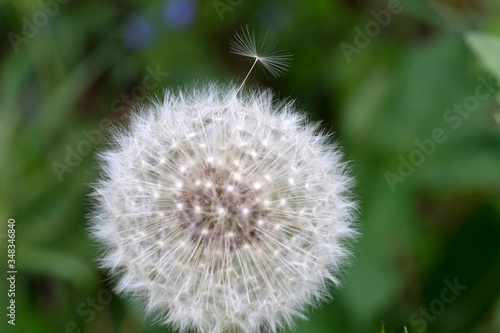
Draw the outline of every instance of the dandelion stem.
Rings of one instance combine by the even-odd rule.
[[[233,97],[225,108],[222,114],[223,116],[227,111],[228,107],[229,107],[237,96],[240,90],[241,90],[249,76],[256,64],[259,60],[260,58],[257,56],[252,66],[246,76],[242,83],[237,90]]]
[[[256,58],[252,66],[246,76],[242,83],[236,92],[235,95],[231,101],[229,105],[230,105],[233,100],[234,100],[236,96],[242,88],[244,85],[246,81],[256,64],[259,60],[261,58],[257,57]]]

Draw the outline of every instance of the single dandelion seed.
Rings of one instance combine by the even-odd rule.
[[[276,43],[270,44],[266,44],[268,31],[262,39],[262,43],[257,44],[255,34],[248,26],[242,28],[240,33],[236,32],[233,38],[230,42],[230,49],[232,53],[255,59],[250,69],[239,87],[234,94],[234,96],[223,110],[223,114],[226,114],[228,108],[236,97],[246,82],[250,74],[258,63],[262,64],[266,72],[267,72],[276,78],[285,72],[289,67],[293,56],[283,51],[279,51],[273,50]]]
[[[257,43],[255,34],[248,26],[241,29],[241,32],[235,34],[230,43],[231,47],[231,52],[242,56],[255,59],[250,72],[259,61],[266,71],[274,77],[278,77],[285,72],[289,67],[293,56],[283,51],[273,50],[277,42],[267,43],[267,39],[268,31],[265,35],[260,43]]]
[[[92,235],[104,245],[105,250],[100,260],[101,266],[117,277],[116,292],[132,295],[143,303],[145,312],[162,324],[169,325],[182,332],[220,333],[230,331],[250,333],[273,332],[291,325],[294,317],[302,317],[307,306],[328,297],[329,284],[339,285],[342,268],[350,254],[346,245],[358,235],[353,226],[356,208],[351,192],[353,181],[339,149],[329,142],[329,136],[319,133],[317,124],[308,123],[303,115],[297,113],[292,102],[276,102],[269,90],[248,91],[238,95],[240,88],[210,83],[178,91],[167,91],[163,101],[153,101],[131,117],[129,130],[115,129],[113,148],[101,154],[102,176],[94,187],[95,206],[92,215]],[[255,53],[247,28],[246,33],[239,37]],[[277,71],[276,59],[259,56],[258,60],[267,59],[267,65]],[[221,119],[220,112],[225,106],[227,113]]]

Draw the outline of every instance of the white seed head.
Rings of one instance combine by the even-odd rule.
[[[92,219],[92,233],[107,249],[101,259],[102,266],[118,277],[117,292],[130,294],[141,300],[147,313],[183,332],[190,331],[219,333],[230,330],[245,332],[272,332],[291,324],[294,316],[301,316],[307,304],[316,304],[327,296],[329,281],[338,286],[342,266],[348,259],[347,243],[357,235],[352,224],[356,207],[351,195],[352,178],[346,175],[346,166],[338,149],[328,143],[328,137],[317,132],[317,126],[306,122],[303,116],[296,113],[292,102],[274,103],[271,91],[252,91],[234,98],[237,87],[221,87],[214,84],[175,93],[167,92],[164,101],[145,106],[131,119],[130,130],[116,130],[114,148],[101,155],[103,176],[95,186],[95,209]]]

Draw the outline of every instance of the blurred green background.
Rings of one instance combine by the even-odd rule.
[[[89,184],[99,176],[94,154],[106,146],[98,134],[105,123],[124,124],[133,103],[143,101],[145,96],[160,96],[165,89],[209,79],[241,82],[250,64],[229,52],[229,39],[243,24],[270,30],[268,37],[295,56],[287,74],[276,80],[253,74],[249,79],[250,85],[271,87],[281,99],[290,96],[314,120],[322,120],[324,129],[335,132],[353,166],[361,208],[359,225],[363,235],[355,248],[353,264],[345,271],[345,288],[334,292],[334,300],[309,311],[310,321],[297,321],[295,332],[379,332],[384,322],[386,332],[402,332],[405,325],[409,332],[500,332],[500,101],[496,82],[500,77],[500,3],[496,0],[431,1],[333,0],[296,1],[274,0],[163,0],[159,1],[0,0],[0,205],[2,253],[6,253],[7,218],[16,218],[17,252],[16,328],[6,324],[7,286],[5,278],[1,279],[2,332],[164,332],[169,330],[143,319],[139,305],[111,294],[112,279],[96,267],[95,258],[100,249],[89,240],[85,215],[89,210]],[[5,273],[7,258],[4,254],[0,266]]]

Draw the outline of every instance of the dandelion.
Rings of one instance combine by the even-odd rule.
[[[104,245],[105,251],[100,260],[102,266],[118,278],[116,292],[132,295],[141,301],[147,314],[183,332],[191,330],[214,333],[229,331],[252,332],[272,332],[291,325],[294,317],[302,317],[306,306],[328,297],[327,288],[330,284],[339,285],[341,269],[350,254],[345,245],[357,235],[352,225],[356,206],[351,195],[352,180],[347,174],[347,167],[338,148],[328,143],[330,136],[319,133],[317,124],[308,123],[295,109],[293,102],[275,102],[271,90],[257,90],[239,93],[241,87],[209,84],[167,93],[163,101],[142,106],[132,118],[129,129],[115,131],[114,148],[101,155],[103,177],[95,186],[96,205],[92,220],[92,234]]]

